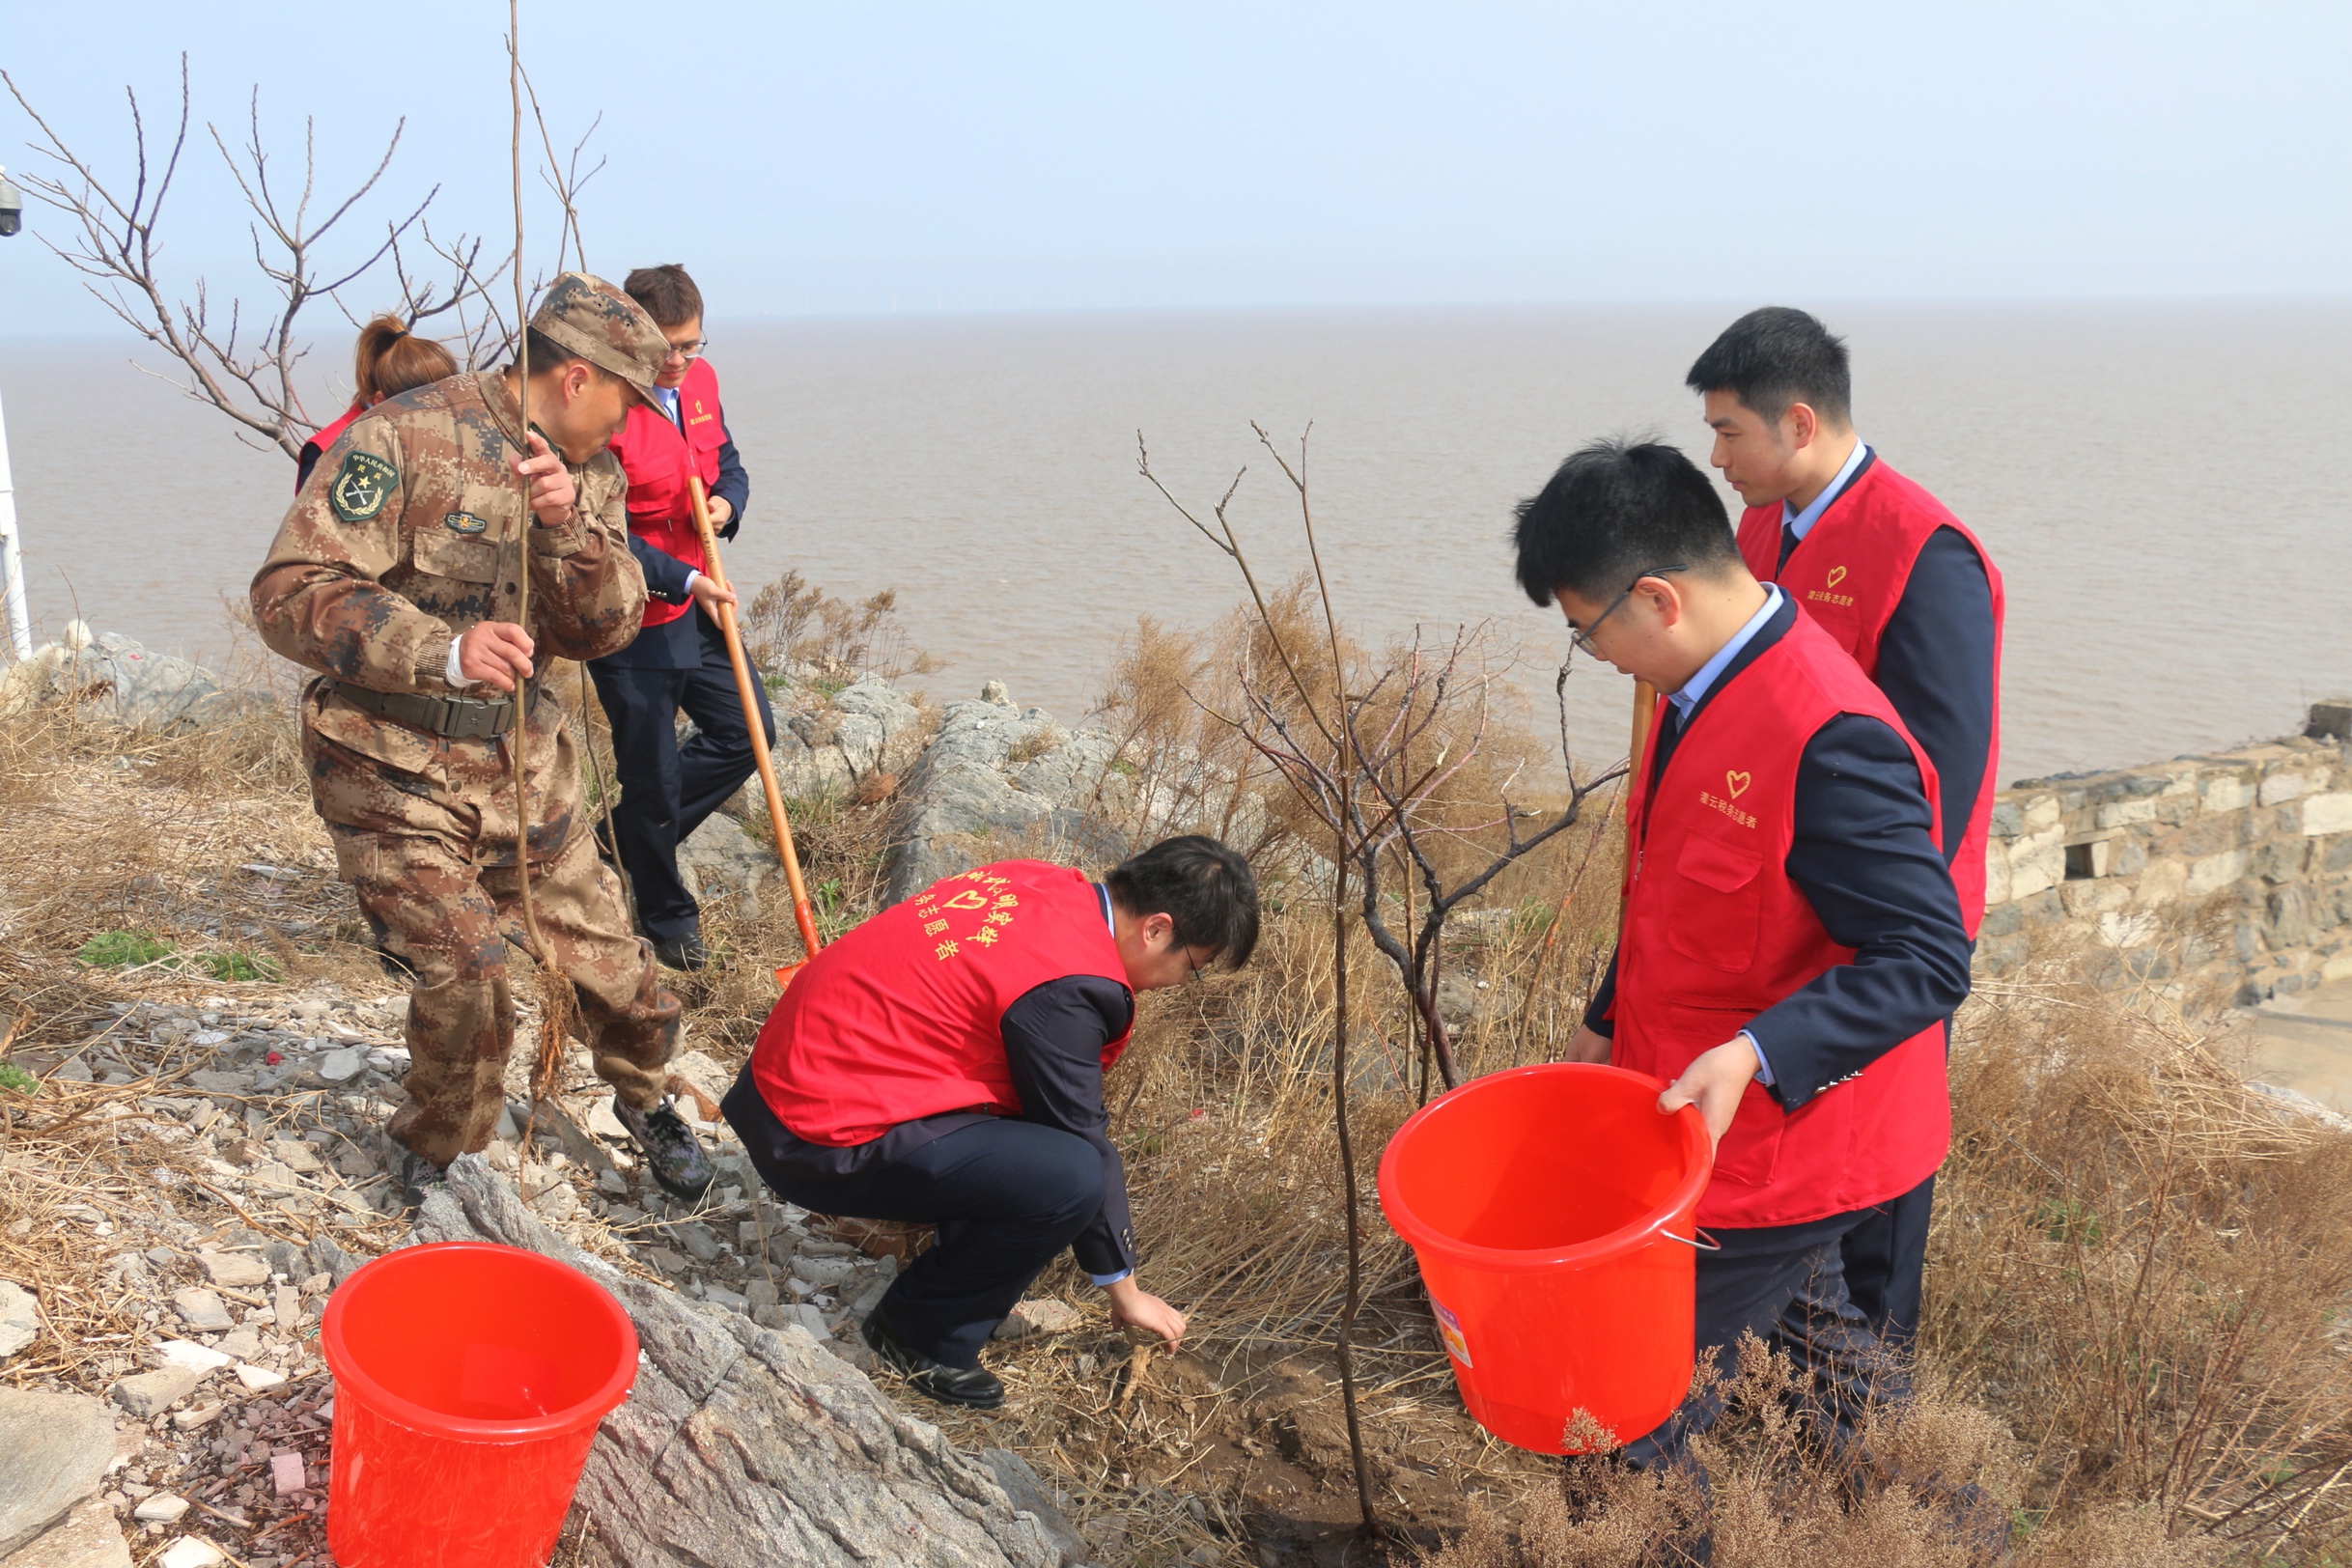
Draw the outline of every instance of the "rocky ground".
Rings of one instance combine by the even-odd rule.
[[[238,849],[188,849],[170,869],[132,882],[120,923],[177,933],[178,955],[79,970],[97,984],[57,987],[55,966],[11,992],[29,1003],[0,1044],[0,1453],[27,1456],[0,1485],[0,1568],[107,1568],[128,1561],[281,1568],[322,1562],[334,1393],[317,1339],[327,1295],[355,1266],[412,1238],[386,1173],[381,1132],[406,1069],[405,993],[394,980],[353,985],[353,968],[204,983],[188,944],[312,943],[349,926],[322,844],[240,796],[204,797],[178,783],[141,798],[171,801],[148,831],[187,832],[188,815],[237,821]],[[692,1309],[823,1348],[843,1370],[875,1368],[856,1330],[920,1238],[810,1216],[767,1196],[716,1112],[743,1042],[718,1038],[675,1062],[672,1092],[718,1154],[719,1177],[704,1203],[678,1204],[647,1180],[584,1053],[575,1046],[535,1120],[525,1106],[537,1028],[527,1009],[507,1084],[510,1106],[484,1160],[558,1245]],[[795,799],[898,800],[926,858],[985,857],[993,841],[1099,787],[1109,746],[1013,706],[999,688],[958,708],[942,749],[938,717],[882,681],[845,681],[809,668],[770,680],[779,710],[778,769]],[[0,717],[64,713],[92,735],[124,735],[113,769],[134,779],[154,766],[146,734],[241,720],[255,700],[126,639],[79,633],[0,679]],[[682,857],[722,921],[757,921],[777,871],[750,796],[710,823]],[[1015,1313],[1007,1337],[1067,1334],[1088,1320],[1070,1302],[1041,1298]],[[1152,1533],[1210,1560],[1219,1555],[1172,1495]],[[21,913],[53,888],[15,884],[10,900]],[[909,777],[955,780],[955,789],[900,791]],[[70,854],[116,854],[101,836]]]
[[[68,1456],[70,1481],[0,1501],[5,1568],[94,1568],[149,1556],[177,1568],[229,1561],[268,1568],[325,1562],[322,1512],[329,1481],[332,1389],[317,1338],[329,1290],[362,1261],[406,1239],[378,1133],[406,1053],[397,1042],[406,998],[276,993],[120,1003],[78,1049],[13,1058],[42,1080],[29,1102],[12,1092],[14,1116],[64,1118],[0,1154],[14,1208],[0,1267],[40,1256],[35,1231],[63,1230],[98,1267],[89,1285],[39,1265],[0,1284],[0,1342],[15,1390],[0,1390],[0,1422],[54,1428],[61,1394],[113,1435]],[[680,1102],[719,1153],[720,1179],[702,1204],[677,1203],[647,1180],[577,1047],[564,1092],[544,1106],[526,1147],[523,1106],[513,1105],[484,1162],[512,1180],[531,1214],[573,1246],[637,1279],[770,1330],[798,1330],[851,1366],[874,1366],[855,1327],[894,1277],[909,1242],[901,1234],[836,1234],[827,1222],[765,1197],[714,1111],[729,1075],[696,1050],[676,1062]],[[1049,1332],[1077,1326],[1072,1307],[1026,1302],[1009,1331]],[[26,1529],[63,1513],[62,1533],[22,1541]],[[98,1318],[113,1331],[75,1332]],[[119,1530],[96,1529],[98,1508]]]

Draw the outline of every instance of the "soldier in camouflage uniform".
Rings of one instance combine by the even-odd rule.
[[[615,1106],[663,1188],[698,1198],[712,1178],[708,1157],[663,1095],[664,1066],[677,1047],[681,1003],[658,986],[652,952],[631,935],[619,882],[594,853],[576,756],[560,704],[534,680],[536,658],[593,658],[626,646],[640,625],[646,589],[626,544],[623,472],[603,447],[658,372],[669,346],[652,320],[617,290],[584,274],[563,274],[530,322],[529,457],[521,456],[518,369],[459,375],[383,402],[355,421],[330,448],[299,493],[250,590],[261,635],[276,653],[322,673],[303,694],[304,757],[339,865],[385,950],[412,970],[406,1101],[387,1129],[409,1201],[458,1154],[485,1148],[498,1120],[515,1022],[501,919],[516,912],[518,841],[527,836],[536,917],[554,965],[575,987],[597,1073],[616,1089]],[[509,751],[518,708],[527,738],[527,825],[516,822]],[[530,627],[516,625],[524,556],[531,574]]]

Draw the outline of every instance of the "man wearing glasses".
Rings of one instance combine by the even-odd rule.
[[[1031,860],[999,861],[943,881],[854,928],[799,969],[768,1020],[721,1109],[768,1184],[787,1201],[823,1214],[936,1225],[936,1243],[898,1278],[862,1328],[867,1344],[919,1392],[942,1402],[987,1409],[1002,1404],[1003,1388],[978,1355],[1028,1284],[1064,1247],[1108,1296],[1113,1320],[1178,1346],[1187,1327],[1181,1312],[1139,1288],[1121,1158],[1109,1137],[1103,1079],[1129,1044],[1136,993],[1185,984],[1218,962],[1238,969],[1251,954],[1259,932],[1255,881],[1246,858],[1216,839],[1190,834],[1163,841],[1109,870],[1098,885],[1078,871]]]
[[[1902,1374],[1848,1296],[1840,1242],[1875,1206],[1915,1188],[1942,1162],[1950,1130],[1942,1022],[1969,992],[1969,940],[1938,836],[1936,773],[1886,698],[1826,630],[1745,565],[1713,483],[1680,452],[1660,443],[1599,442],[1577,452],[1517,515],[1517,577],[1531,599],[1562,608],[1578,647],[1666,692],[1627,801],[1632,858],[1619,945],[1568,1057],[1644,1071],[1666,1083],[1660,1110],[1696,1105],[1716,1140],[1716,1167],[1696,1213],[1717,1246],[1697,1259],[1694,1345],[1723,1367],[1746,1330],[1789,1355],[1843,1435],[1872,1398],[1900,1394]],[[1674,1463],[1722,1410],[1720,1393],[1690,1401],[1653,1434],[1618,1433],[1633,1464]]]
[[[637,406],[610,447],[626,473],[630,547],[644,574],[648,598],[641,631],[627,648],[590,663],[591,674],[612,728],[621,798],[612,814],[616,853],[629,879],[640,924],[661,963],[676,969],[700,970],[707,961],[696,901],[678,873],[677,847],[743,783],[756,767],[750,739],[716,614],[734,596],[703,574],[704,554],[691,511],[687,479],[702,480],[715,535],[734,539],[748,493],[748,478],[725,425],[715,375],[704,354],[702,297],[686,270],[674,264],[633,270],[623,287],[660,328],[671,349],[653,389],[654,405]],[[762,725],[771,742],[775,730],[764,687],[753,683]],[[697,732],[683,747],[676,740],[676,717],[683,709]]]

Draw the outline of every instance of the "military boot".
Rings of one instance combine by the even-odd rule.
[[[447,1166],[434,1163],[426,1157],[413,1151],[387,1134],[385,1137],[385,1164],[398,1183],[404,1210],[412,1212],[422,1207],[428,1190],[443,1185]]]
[[[678,1112],[672,1100],[665,1098],[656,1106],[641,1111],[615,1099],[613,1110],[641,1152],[656,1182],[667,1192],[687,1202],[699,1202],[711,1185],[715,1171],[709,1156]]]

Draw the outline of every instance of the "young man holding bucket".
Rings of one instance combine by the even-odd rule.
[[[1218,840],[1196,835],[1167,839],[1113,868],[1098,885],[1077,871],[1037,861],[1003,861],[946,879],[859,926],[808,961],[772,1011],[722,1109],[768,1184],[788,1201],[824,1214],[936,1224],[936,1242],[897,1280],[864,1324],[866,1342],[923,1394],[947,1403],[993,1409],[1003,1402],[1001,1383],[979,1365],[979,1351],[1040,1270],[1066,1246],[1109,1300],[1114,1320],[1178,1345],[1186,1329],[1183,1314],[1138,1287],[1121,1158],[1108,1137],[1102,1080],[1130,1041],[1135,993],[1183,984],[1218,960],[1236,968],[1248,959],[1259,932],[1255,882],[1246,860]]]
[[[1885,694],[1939,776],[1941,840],[1969,935],[1974,939],[1984,912],[1987,832],[1997,782],[1999,677],[2004,600],[2002,576],[1974,536],[1926,490],[1896,472],[1858,436],[1850,415],[1850,372],[1846,345],[1806,311],[1765,306],[1738,319],[1701,354],[1686,376],[1714,435],[1711,461],[1748,504],[1737,529],[1740,549],[1753,575],[1783,590],[1855,659]],[[1877,1333],[1906,1347],[1917,1334],[1934,1176],[1879,1206],[1842,1243],[1850,1292]]]
[[[1559,604],[1578,646],[1665,692],[1628,801],[1632,848],[1620,946],[1569,1053],[1572,1060],[1610,1061],[1665,1079],[1661,1112],[1697,1105],[1716,1141],[1716,1170],[1695,1216],[1721,1247],[1697,1258],[1695,1347],[1724,1364],[1746,1330],[1789,1353],[1844,1432],[1870,1397],[1901,1393],[1901,1377],[1847,1294],[1839,1243],[1875,1206],[1915,1188],[1941,1163],[1950,1134],[1942,1023],[1969,991],[1969,942],[1937,832],[1937,775],[1882,694],[1822,629],[1746,567],[1711,481],[1678,451],[1659,443],[1597,442],[1576,453],[1517,515],[1517,577],[1534,601]],[[1721,1413],[1720,1399],[1690,1400],[1654,1434],[1618,1434],[1635,1464],[1669,1462]]]

